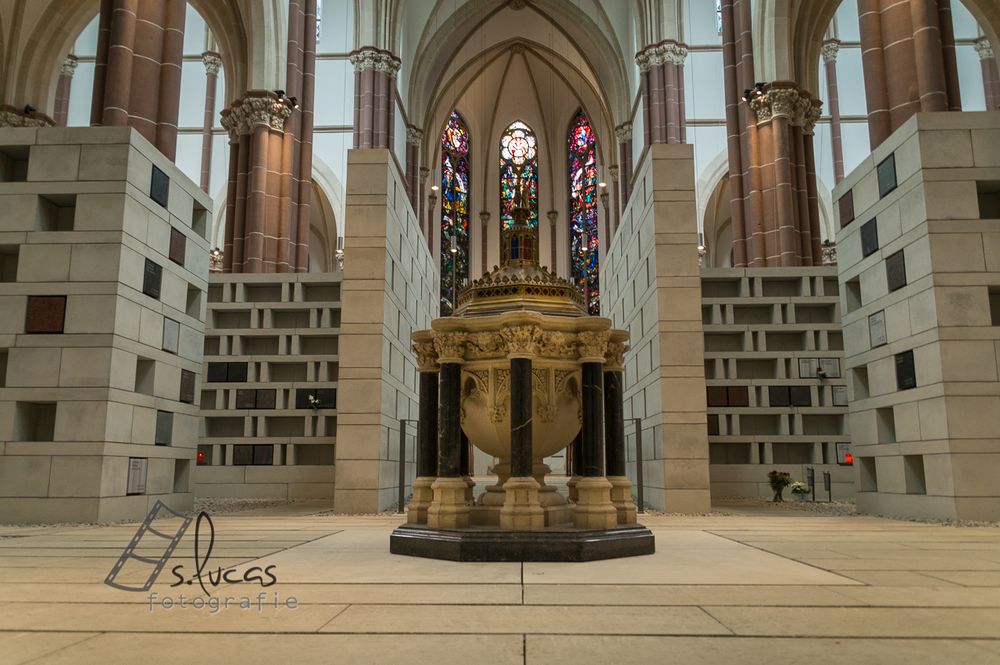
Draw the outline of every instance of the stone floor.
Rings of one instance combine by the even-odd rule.
[[[0,663],[286,663],[300,665],[316,663],[548,663],[737,663],[894,663],[919,664],[1000,663],[1000,529],[951,527],[859,517],[832,517],[741,509],[738,515],[693,517],[645,516],[658,541],[655,556],[578,564],[511,563],[465,564],[392,556],[387,552],[388,535],[400,518],[319,516],[316,505],[294,504],[214,517],[215,540],[206,571],[233,565],[240,576],[254,566],[267,567],[278,582],[264,589],[256,582],[207,588],[215,599],[236,598],[228,608],[191,607],[191,597],[205,598],[196,583],[172,588],[175,565],[189,578],[194,569],[194,522],[150,592],[127,592],[102,583],[137,527],[0,527]],[[119,583],[136,583],[149,576],[149,565],[134,560],[116,577]],[[148,534],[135,552],[157,558],[160,548],[147,545]],[[156,528],[173,534],[179,522],[155,522]],[[164,597],[178,603],[184,593],[185,608],[163,606]],[[207,532],[204,524],[199,545],[206,550]],[[298,607],[283,606],[293,596]],[[238,607],[244,596],[253,606]]]

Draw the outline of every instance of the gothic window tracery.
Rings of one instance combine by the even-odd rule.
[[[441,137],[441,290],[440,305],[442,315],[451,314],[455,302],[456,292],[469,277],[469,133],[463,118],[457,111],[452,111]]]
[[[538,218],[538,153],[536,136],[530,127],[521,121],[515,121],[504,131],[500,141],[500,194],[501,228],[508,228],[514,222],[511,213],[514,207],[518,187],[523,186],[524,205],[530,212],[529,222],[537,234]]]
[[[570,263],[572,278],[584,294],[590,314],[599,314],[599,262],[598,203],[598,175],[596,161],[596,143],[594,131],[585,114],[580,109],[571,123],[568,135]]]

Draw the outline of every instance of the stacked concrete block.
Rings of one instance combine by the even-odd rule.
[[[210,278],[206,322],[204,380],[201,393],[202,430],[194,479],[198,496],[296,499],[305,498],[333,498],[338,389],[338,335],[340,323],[340,273],[311,273],[285,274],[213,273]]]
[[[851,498],[854,493],[854,479],[848,461],[850,438],[847,419],[848,396],[836,267],[806,267],[802,268],[737,268],[705,269],[702,273],[702,313],[705,326],[705,369],[707,384],[708,427],[713,497],[772,497],[766,474],[772,470],[789,472],[795,480],[806,481],[808,468],[813,468],[818,500]],[[830,473],[831,490],[825,489],[823,472]]]
[[[942,113],[916,115],[897,130],[835,190],[842,228],[837,234],[846,359],[852,394],[850,411],[860,509],[878,514],[960,519],[1000,519],[1000,375],[1000,146],[1000,113]]]
[[[631,350],[626,354],[624,403],[629,477],[636,483],[637,430],[641,431],[645,504],[671,512],[703,512],[709,510],[709,451],[707,435],[701,281],[698,262],[693,153],[690,145],[652,145],[637,166],[632,195],[601,268],[602,314],[611,318],[615,327],[629,330]]]
[[[428,329],[438,310],[439,274],[406,193],[404,176],[388,150],[354,150],[348,153],[345,254],[342,288],[343,313],[339,340],[340,362],[334,510],[339,513],[374,513],[395,507],[398,500],[401,428],[405,461],[404,496],[408,496],[414,475],[414,454],[418,400],[417,373],[410,337],[413,330]]]
[[[0,391],[0,522],[105,521],[142,518],[157,499],[178,510],[192,506],[191,476],[198,436],[197,388],[201,372],[204,303],[207,284],[210,199],[132,128],[0,128],[0,347],[2,387]]]

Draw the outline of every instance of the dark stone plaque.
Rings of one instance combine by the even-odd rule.
[[[150,198],[163,207],[167,207],[169,190],[169,176],[153,164],[152,171],[150,189]]]
[[[789,388],[786,386],[769,386],[769,405],[772,407],[787,407],[790,403]]]
[[[227,380],[230,382],[246,382],[248,374],[248,366],[246,362],[233,362],[228,363]]]
[[[708,435],[711,436],[719,435],[720,430],[719,423],[719,416],[716,414],[708,414],[707,418],[708,428]]]
[[[256,408],[261,409],[274,409],[276,406],[276,389],[261,389],[256,391]]]
[[[25,332],[30,334],[53,333],[63,333],[66,305],[66,296],[29,296],[27,300],[25,323]]]
[[[897,183],[896,168],[894,154],[891,154],[877,166],[877,174],[880,198],[884,197],[896,189]]]
[[[253,448],[253,465],[269,465],[273,464],[273,445],[255,445]]]
[[[903,287],[907,284],[905,261],[904,252],[900,250],[887,258],[885,262],[888,290],[891,292]]]
[[[729,406],[736,407],[744,407],[749,406],[749,401],[748,386],[728,386],[728,400]]]
[[[257,391],[253,389],[237,389],[236,396],[235,408],[240,409],[254,409],[257,407],[256,396]]]
[[[154,443],[157,445],[170,445],[172,441],[172,434],[173,414],[166,411],[156,411],[156,422]]]
[[[845,227],[853,221],[855,217],[853,195],[853,190],[849,190],[846,194],[839,199],[838,203],[840,223],[842,228]]]
[[[228,379],[228,363],[222,362],[209,362],[207,370],[207,382],[226,382]]]
[[[877,226],[877,219],[874,218],[862,225],[860,230],[861,238],[862,257],[866,257],[876,252],[879,248],[879,244]]]
[[[916,381],[913,350],[909,350],[895,355],[895,363],[897,387],[900,390],[905,390],[915,388],[917,384]]]
[[[253,446],[249,445],[233,445],[233,465],[249,465],[253,463]]]
[[[790,402],[791,406],[798,407],[806,407],[811,406],[811,389],[807,386],[791,386],[789,389]]]
[[[186,237],[182,232],[175,228],[171,228],[169,251],[169,256],[170,260],[180,265],[184,265],[186,249]]]
[[[728,405],[728,392],[726,386],[709,386],[707,389],[707,407],[722,407]]]
[[[162,275],[162,267],[149,259],[145,259],[144,273],[142,290],[144,294],[156,299],[160,299]]]
[[[194,404],[195,390],[196,376],[194,372],[182,369],[179,391],[179,401],[185,403]]]

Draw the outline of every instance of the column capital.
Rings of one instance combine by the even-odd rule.
[[[233,102],[230,107],[221,111],[221,124],[229,133],[231,141],[236,142],[239,136],[251,134],[256,126],[263,126],[276,131],[283,131],[285,122],[291,114],[292,109],[288,102],[278,97],[275,93],[268,91],[253,90],[248,92],[241,98]]]
[[[981,61],[996,57],[990,41],[986,37],[982,37],[975,42],[974,47]]]
[[[202,61],[208,75],[217,75],[222,66],[221,54],[211,51],[206,51],[202,53]]]
[[[410,145],[418,145],[421,143],[424,134],[422,130],[414,126],[407,126],[406,131],[406,143]]]
[[[479,218],[481,223],[484,227],[488,225],[492,214],[488,211],[479,211]]]
[[[396,76],[401,64],[401,60],[388,51],[368,46],[350,52],[349,59],[356,72],[362,72],[370,69],[388,74],[392,79]]]
[[[433,342],[437,356],[437,363],[442,364],[448,363],[459,364],[464,363],[465,350],[467,338],[467,333],[462,331],[451,331],[447,332],[437,332],[433,338]]]
[[[607,346],[607,350],[605,354],[604,371],[624,371],[624,356],[629,348],[628,344],[622,341],[610,341]]]
[[[536,325],[517,325],[515,326],[505,326],[501,328],[500,333],[505,346],[508,358],[522,358],[531,359],[536,355],[537,345],[541,336],[541,328]]]
[[[672,41],[668,41],[658,46],[658,51],[662,53],[665,63],[677,65],[683,65],[688,53],[688,47],[684,44]]]
[[[438,356],[434,342],[429,340],[414,341],[412,348],[417,358],[417,368],[419,372],[436,372],[439,370],[438,363]]]
[[[69,54],[61,65],[60,70],[61,75],[72,78],[78,66],[78,59],[75,55]]]
[[[558,211],[554,210],[549,210],[546,214],[550,224],[553,228],[555,226],[557,221],[558,215]]]
[[[578,333],[577,338],[578,347],[581,363],[604,363],[611,331],[603,330],[605,331],[585,331]]]
[[[617,140],[621,143],[625,143],[631,141],[632,137],[632,126],[631,122],[627,122],[615,128],[615,133]]]
[[[608,171],[613,181],[616,182],[619,180],[619,169],[618,165],[612,165],[608,167]]]
[[[425,183],[431,171],[431,169],[427,167],[419,167],[419,175],[421,184]]]
[[[791,82],[776,82],[767,84],[753,94],[748,103],[756,115],[758,124],[769,122],[776,117],[786,117],[792,126],[802,127],[805,133],[811,134],[821,114],[822,102],[816,100],[808,93]]]
[[[821,47],[821,52],[824,62],[836,62],[837,60],[841,44],[840,40],[832,39],[824,42]]]

